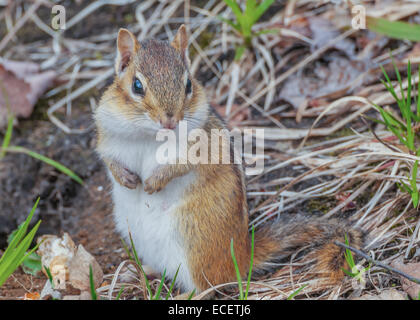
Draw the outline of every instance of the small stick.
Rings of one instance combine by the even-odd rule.
[[[420,228],[420,218],[416,226],[408,246],[407,251],[406,249],[405,259],[407,259],[414,243],[415,242],[415,238],[418,236]]]
[[[40,5],[44,3],[45,2],[41,0],[37,0],[25,13],[16,23],[13,27],[7,34],[0,42],[0,52],[5,48],[8,43],[13,37],[17,32],[27,21],[36,11],[39,7]]]
[[[334,241],[335,244],[339,246],[343,247],[347,249],[364,258],[370,262],[390,271],[398,274],[417,284],[420,284],[420,279],[414,277],[399,270],[375,260],[368,255],[357,249],[353,247],[347,245],[338,241]]]

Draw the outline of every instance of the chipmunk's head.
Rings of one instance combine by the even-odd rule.
[[[131,128],[137,127],[141,129],[148,129],[154,131],[161,129],[175,129],[181,120],[186,120],[189,127],[198,127],[207,114],[207,106],[202,87],[192,77],[189,71],[188,42],[185,26],[182,24],[171,43],[157,40],[147,40],[140,43],[130,31],[124,29],[119,30],[117,42],[117,57],[115,63],[116,77],[113,85],[109,88],[101,102],[101,106],[107,107],[109,112],[117,112],[129,123]],[[127,122],[121,125],[127,127]]]

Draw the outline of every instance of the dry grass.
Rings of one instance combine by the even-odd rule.
[[[252,48],[247,51],[239,63],[233,62],[233,52],[240,39],[217,16],[232,18],[232,14],[222,1],[211,0],[201,7],[196,6],[194,1],[167,1],[147,0],[135,5],[135,21],[127,25],[141,40],[147,37],[171,39],[178,25],[185,22],[189,30],[192,71],[202,81],[212,104],[225,107],[225,117],[231,125],[242,128],[265,128],[266,169],[262,175],[248,178],[248,193],[251,212],[251,224],[259,225],[283,213],[301,211],[313,200],[327,203],[323,218],[349,213],[356,224],[369,232],[370,238],[365,251],[384,263],[389,263],[401,257],[414,262],[413,251],[419,243],[419,220],[417,210],[413,209],[410,197],[396,188],[395,183],[404,180],[418,157],[411,155],[381,126],[376,126],[376,135],[389,146],[378,140],[359,117],[364,114],[379,117],[372,107],[372,101],[384,107],[393,103],[392,97],[379,82],[381,75],[378,65],[382,64],[389,70],[389,48],[393,49],[402,72],[409,58],[414,63],[420,62],[420,51],[410,41],[392,41],[381,36],[346,28],[350,25],[350,10],[344,2],[337,5],[329,1],[295,0],[282,7],[278,2],[254,29],[279,28],[279,34],[266,34],[254,39]],[[49,119],[67,133],[78,133],[81,129],[68,127],[65,116],[71,116],[71,110],[78,107],[78,99],[93,88],[102,89],[113,74],[113,63],[117,26],[108,34],[72,39],[54,31],[36,15],[39,6],[52,6],[50,1],[27,1],[26,12],[35,12],[32,16],[18,10],[19,5],[2,12],[0,18],[8,27],[8,34],[0,43],[0,51],[5,58],[23,55],[40,63],[44,69],[53,68],[59,72],[63,84],[49,91],[46,95],[53,103],[48,110]],[[393,284],[395,289],[399,287],[398,277],[374,265],[368,272],[368,285],[364,291],[354,290],[349,278],[339,286],[328,286],[303,271],[305,267],[292,259],[290,263],[279,267],[279,271],[268,278],[251,283],[250,299],[284,299],[301,286],[307,285],[299,294],[298,298],[333,299],[357,296],[365,292],[377,293]],[[333,51],[347,50],[338,48],[340,43],[361,47],[345,59],[365,62],[365,69],[343,87],[321,94],[315,90],[297,106],[283,100],[280,93],[285,84],[297,77],[303,77]],[[419,19],[420,6],[417,2],[400,0],[387,3],[365,1],[368,14],[393,20]],[[111,284],[98,290],[104,298],[114,298],[122,286],[133,295],[142,296],[145,290],[141,277],[127,271],[124,261],[114,275],[108,275]],[[10,44],[20,42],[12,37],[28,20],[32,20],[40,30],[50,36],[50,40],[16,46]],[[134,1],[116,0],[112,1],[93,1],[82,11],[67,20],[67,30],[82,23],[108,2],[115,6],[126,5]],[[330,20],[336,33],[312,38],[305,33],[315,18]],[[237,293],[220,285],[200,294],[196,299],[205,298],[211,293],[218,292],[220,298],[237,298]],[[246,113],[246,119],[234,122],[238,115]],[[95,109],[96,99],[90,98],[91,107]],[[154,280],[151,286],[157,286],[160,280]]]

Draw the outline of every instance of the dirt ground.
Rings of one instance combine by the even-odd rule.
[[[2,224],[1,242],[5,245],[6,237],[28,213],[36,197],[41,196],[39,207],[33,221],[43,220],[38,234],[54,234],[59,235],[66,231],[77,244],[81,244],[97,259],[105,274],[114,271],[125,255],[120,239],[115,231],[112,216],[112,205],[109,191],[109,181],[106,175],[105,169],[95,154],[94,147],[95,142],[91,119],[86,117],[86,113],[80,113],[75,122],[83,123],[90,128],[86,134],[78,135],[66,135],[54,125],[47,121],[32,119],[21,121],[14,135],[14,141],[19,145],[27,146],[51,157],[72,168],[86,183],[83,187],[66,176],[59,173],[53,168],[28,156],[9,154],[2,163],[2,172],[8,174],[1,179],[5,182],[0,185],[0,206],[3,213],[10,215],[14,212],[21,212],[19,216],[15,215],[15,221],[8,220],[7,229],[6,224]],[[11,277],[0,290],[0,298],[21,298],[28,291],[41,291],[46,279],[42,273],[37,277],[25,274],[20,270]],[[38,145],[47,141],[51,142],[47,145]]]

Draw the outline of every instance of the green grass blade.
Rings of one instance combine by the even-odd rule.
[[[406,104],[408,107],[408,109],[411,113],[411,107],[410,109],[411,103],[411,84],[412,86],[411,79],[411,65],[410,61],[408,61],[407,70],[407,80],[408,84],[407,91],[407,97]]]
[[[255,36],[258,36],[264,34],[277,34],[281,31],[278,29],[265,29],[254,33]]]
[[[360,115],[364,118],[370,121],[374,122],[378,124],[386,125],[386,123],[384,121],[377,119],[376,118],[365,115]]]
[[[231,240],[230,250],[231,248],[231,254],[235,269],[238,283],[239,291],[239,299],[242,300],[244,299],[242,284],[242,280],[238,265],[235,255],[234,251],[233,238]]]
[[[235,23],[230,20],[223,17],[219,15],[218,18],[222,21],[226,23],[232,27],[234,29],[239,32],[240,32],[240,25]]]
[[[255,9],[257,5],[257,1],[255,0],[247,0],[246,3],[246,8]]]
[[[44,266],[45,271],[46,269],[47,276],[50,282],[52,288],[54,289],[54,284],[52,275],[50,269],[48,267]]]
[[[348,257],[348,259],[346,259],[349,264],[349,265],[352,269],[355,265],[355,264],[352,253],[349,249],[346,248],[346,252]],[[348,239],[348,237],[346,233],[345,236],[345,242],[347,246],[350,246]]]
[[[125,288],[126,287],[122,286],[118,293],[116,297],[116,300],[120,300],[120,298]]]
[[[274,0],[264,0],[257,8],[254,16],[255,22],[259,20],[261,16],[265,13],[274,2]]]
[[[255,14],[256,10],[257,4],[256,0],[247,0],[246,3],[245,7],[244,16],[249,17],[247,18],[252,18],[252,19],[249,20],[252,21],[254,14]]]
[[[39,196],[31,210],[29,215],[23,224],[18,230],[16,234],[8,246],[0,259],[0,265],[7,258],[9,253],[14,250],[20,241],[21,241],[25,234],[29,225],[40,200]]]
[[[304,285],[295,291],[290,295],[289,296],[287,299],[287,300],[291,300],[301,292],[307,285],[306,283],[305,285]]]
[[[144,276],[146,284],[146,287],[148,291],[150,297],[152,298],[153,296],[149,281],[148,280],[147,276],[138,257],[137,253],[132,237],[131,232],[129,232],[129,236],[133,254],[135,259],[136,264],[138,265],[142,272]]]
[[[134,260],[134,259],[131,254],[129,250],[128,246],[125,242],[123,238],[120,238],[121,241],[124,249],[130,260]]]
[[[241,58],[246,49],[245,46],[238,46],[235,51],[235,53],[234,60],[238,62]]]
[[[393,89],[392,83],[388,83],[381,79],[380,81],[391,94],[398,103],[399,99],[395,92],[394,87]]]
[[[195,293],[196,289],[193,289],[193,290],[189,296],[187,300],[191,300],[193,297]]]
[[[6,278],[16,269],[23,260],[25,256],[26,251],[30,244],[32,240],[27,237],[31,235],[27,234],[29,235],[19,244],[19,246],[10,253],[0,266],[0,273],[1,277],[6,276]]]
[[[244,299],[247,300],[248,296],[249,289],[250,285],[251,278],[253,266],[254,256],[254,225],[252,226],[251,241],[251,248],[250,267],[249,269],[247,283],[246,288],[245,295]]]
[[[181,265],[179,265],[177,269],[176,273],[173,279],[168,292],[165,298],[165,300],[168,300],[171,294],[175,284],[176,279],[178,275],[179,270]]]
[[[26,236],[19,244],[16,249],[13,250],[3,261],[0,265],[0,287],[7,279],[16,269],[23,261],[27,257],[26,253],[40,225],[41,221],[39,221],[35,226]],[[30,252],[31,253],[34,251]]]
[[[154,300],[160,300],[161,297],[160,296],[163,286],[164,282],[165,282],[166,270],[165,268],[159,285],[158,290],[157,290],[153,299]]]
[[[1,79],[0,82],[0,89],[4,98],[4,101],[6,106],[8,118],[8,123],[7,128],[2,144],[2,148],[0,154],[0,160],[4,157],[6,153],[5,149],[9,146],[12,134],[13,126],[13,122],[14,118],[13,114],[10,109],[10,104],[8,94],[3,85],[3,83]]]
[[[378,106],[378,109],[382,117],[385,122],[386,126],[391,130],[393,129],[397,130],[399,135],[403,134],[402,133],[402,130],[406,130],[405,126],[390,113],[386,111],[382,108]]]
[[[398,21],[392,21],[382,18],[367,17],[366,21],[367,25],[367,28],[373,31],[387,36],[391,38],[406,40],[416,41],[420,41],[420,24],[412,24],[404,22]]]
[[[380,66],[381,69],[386,79],[386,82],[382,80],[381,81],[389,92],[390,92],[396,101],[398,101],[400,100],[397,95],[390,79],[386,71],[383,67],[384,66]]]
[[[343,268],[340,269],[347,275],[351,277],[355,277],[357,275],[355,274],[354,274],[347,270]]]
[[[53,166],[55,168],[68,176],[77,182],[82,185],[84,184],[83,180],[72,171],[60,163],[40,154],[30,150],[23,147],[15,146],[10,147],[6,148],[6,151],[14,152],[19,153],[23,153],[28,155],[34,158],[42,161],[49,165]]]
[[[2,146],[0,154],[0,160],[5,156],[7,147],[9,146],[11,140],[13,128],[13,125],[14,117],[12,113],[9,113],[8,118],[8,124],[4,138],[2,144]]]
[[[236,2],[237,1],[231,0],[224,0],[225,3],[230,7],[239,23],[240,24],[242,25],[241,20],[243,19],[242,16],[242,12],[239,6]]]
[[[243,15],[246,20],[247,26],[249,29],[250,30],[255,22],[255,16],[257,4],[255,0],[247,0],[246,3],[245,10]]]
[[[391,58],[395,73],[397,77],[397,79],[400,89],[402,97],[402,99],[398,101],[403,104],[404,101],[405,103],[405,96],[402,84],[402,80],[401,75],[393,57],[391,53]]]
[[[93,274],[92,265],[89,265],[89,272],[90,290],[92,300],[97,300],[97,294],[95,288],[95,286],[93,278]]]
[[[403,180],[400,180],[400,184],[398,184],[399,187],[401,191],[404,191],[410,194],[412,193],[412,191],[410,187],[406,184],[405,183]]]

